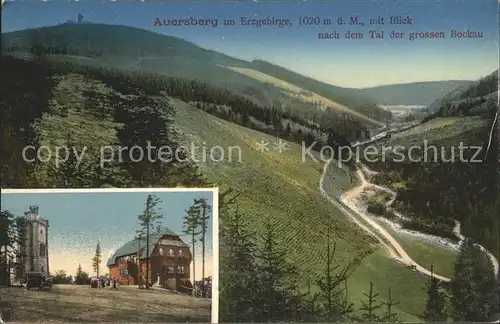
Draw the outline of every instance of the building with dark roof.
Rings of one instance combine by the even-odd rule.
[[[149,255],[146,254],[146,237],[140,240],[136,238],[126,243],[118,249],[109,259],[107,263],[109,270],[110,277],[115,279],[122,285],[132,285],[145,284],[146,278],[147,263],[149,262],[149,277],[150,285],[157,284],[165,288],[178,291],[185,287],[191,287],[190,278],[190,266],[192,259],[192,255],[188,245],[183,242],[178,234],[171,231],[167,228],[161,228],[156,232],[149,235]]]

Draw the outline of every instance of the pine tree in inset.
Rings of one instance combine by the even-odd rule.
[[[99,277],[99,273],[101,261],[101,253],[100,242],[98,241],[95,252],[95,254],[92,260],[93,264],[93,268],[95,272],[97,277]]]
[[[200,235],[201,233],[200,241],[202,244],[202,279],[206,278],[205,277],[205,273],[206,241],[206,235],[208,228],[208,223],[210,218],[210,214],[212,209],[206,198],[194,199],[194,204],[198,209],[200,213],[198,221],[200,228]]]
[[[158,211],[157,205],[161,203],[161,201],[158,196],[152,195],[148,195],[145,205],[146,205],[144,212],[138,216],[139,224],[141,227],[141,231],[145,232],[146,244],[145,248],[146,250],[146,256],[147,260],[146,265],[146,273],[145,275],[146,279],[145,288],[149,290],[150,284],[150,234],[152,230],[159,225],[159,223],[164,216]]]
[[[183,233],[190,236],[191,238],[192,252],[191,250],[192,255],[193,271],[193,288],[196,280],[195,274],[196,274],[195,268],[196,260],[195,256],[195,252],[197,237],[200,233],[199,228],[200,210],[195,205],[191,205],[187,211],[186,209],[186,214],[184,218],[183,229]],[[194,294],[194,289],[193,292]]]

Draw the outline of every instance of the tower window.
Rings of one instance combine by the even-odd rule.
[[[40,242],[39,250],[39,254],[41,257],[45,257],[46,255],[46,248],[45,244],[41,243]]]

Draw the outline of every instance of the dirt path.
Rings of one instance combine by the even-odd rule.
[[[401,263],[413,267],[418,271],[427,275],[432,275],[438,279],[444,281],[451,281],[449,278],[433,273],[416,262],[411,258],[393,236],[387,232],[384,228],[364,213],[358,210],[353,203],[367,188],[372,187],[389,193],[394,197],[387,203],[388,207],[395,199],[396,193],[390,189],[368,182],[362,170],[358,168],[357,174],[361,184],[338,197],[339,203],[329,196],[323,188],[324,178],[331,162],[327,162],[324,167],[320,180],[320,185],[319,187],[321,194],[342,211],[359,226],[373,236],[386,247],[392,257]],[[499,268],[498,261],[491,253],[481,246],[477,245],[491,258],[495,273],[498,274]],[[461,241],[466,238],[460,232],[460,224],[457,220],[454,230]],[[362,169],[369,174],[376,174],[376,172],[369,170],[366,166],[362,165]],[[401,218],[406,218],[402,215],[394,211],[396,215]]]
[[[378,173],[369,169],[364,165],[361,165],[362,171],[358,169],[357,172],[359,178],[362,183],[363,188],[373,187],[386,192],[390,193],[393,197],[386,205],[388,208],[395,200],[396,196],[396,192],[384,187],[368,182],[365,177],[364,173],[371,175],[377,174]],[[483,252],[487,254],[491,261],[496,275],[499,271],[499,263],[495,256],[492,253],[482,246],[476,243],[476,244]],[[459,244],[466,239],[464,235],[461,234],[461,223],[457,220],[455,220],[455,225],[453,231],[460,240]],[[407,218],[400,213],[392,209],[392,212],[398,217],[402,219]],[[355,196],[350,195],[349,197],[343,196],[346,199],[356,199],[354,197],[359,197],[359,194]]]
[[[393,249],[398,252],[399,256],[392,256],[398,261],[406,265],[415,267],[416,270],[427,275],[433,275],[438,279],[444,281],[450,281],[450,278],[444,277],[433,273],[416,262],[411,258],[397,241],[380,225],[371,218],[358,210],[354,207],[353,200],[359,196],[365,189],[372,186],[385,191],[393,193],[391,190],[369,183],[366,179],[362,171],[358,168],[357,175],[361,182],[359,186],[345,193],[341,197],[341,201],[352,210],[382,236],[385,240],[389,242]]]

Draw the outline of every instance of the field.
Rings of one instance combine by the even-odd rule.
[[[408,234],[403,234],[397,233],[386,226],[387,231],[398,241],[412,259],[423,266],[429,269],[432,264],[435,273],[449,278],[453,278],[454,272],[454,265],[456,261],[456,256],[457,252],[441,247],[437,246],[437,244],[432,244],[423,240]]]
[[[93,289],[86,285],[82,286],[74,285],[55,285],[52,291],[27,291],[21,288],[2,288],[1,293],[2,301],[11,303],[13,312],[11,320],[4,318],[5,321],[30,322],[146,322],[209,322],[211,318],[211,302],[207,300],[198,300],[192,297],[153,290],[140,290],[136,287],[121,286],[118,290],[107,289]]]

